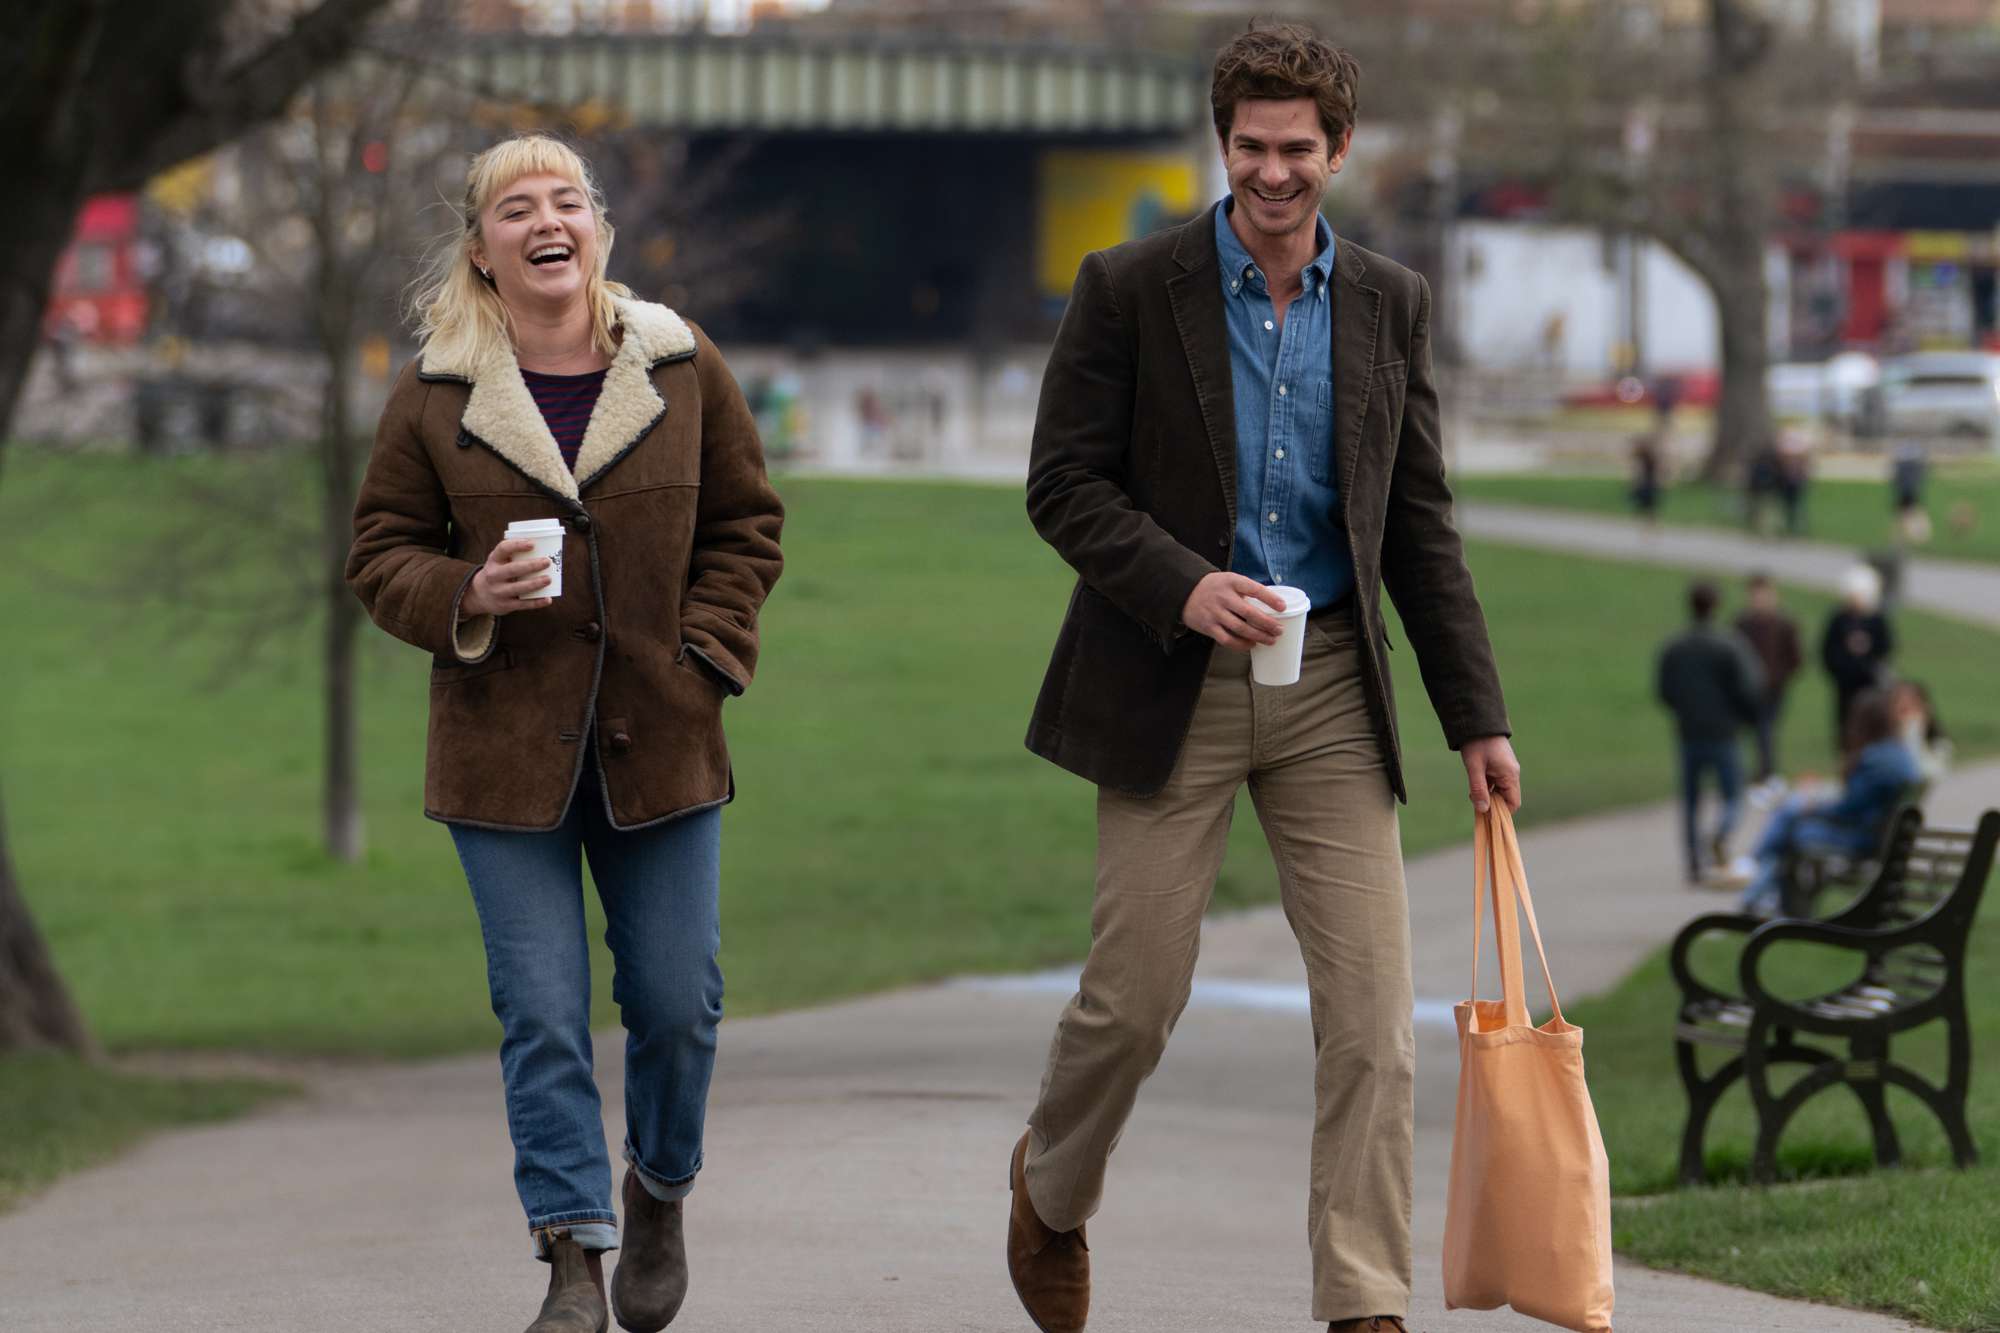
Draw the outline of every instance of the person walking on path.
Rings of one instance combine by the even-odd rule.
[[[620,1243],[589,1032],[590,980],[580,862],[588,856],[616,968],[612,989],[626,1030],[624,1240],[609,1299],[624,1329],[657,1331],[673,1319],[688,1286],[681,1205],[701,1168],[704,1119],[722,998],[718,904],[721,809],[735,791],[722,728],[722,700],[745,691],[758,660],[758,611],[780,573],[781,503],[769,483],[750,411],[717,350],[697,327],[605,278],[613,233],[585,162],[553,137],[507,139],[471,161],[460,227],[439,252],[414,304],[423,350],[392,387],[359,496],[347,579],[380,627],[432,654],[425,815],[449,825],[481,923],[500,1044],[516,1185],[536,1256],[551,1265],[549,1294],[529,1333],[600,1333],[608,1324],[601,1255]],[[506,535],[514,522],[559,519],[562,560]]]
[[[1776,439],[1777,475],[1777,491],[1783,510],[1785,535],[1793,537],[1805,535],[1807,521],[1806,500],[1811,481],[1813,442],[1811,435],[1797,422],[1788,422],[1779,426]]]
[[[1776,756],[1776,733],[1789,683],[1803,662],[1798,623],[1781,609],[1776,585],[1769,575],[1758,571],[1747,579],[1747,605],[1734,622],[1735,631],[1750,645],[1761,667],[1762,689],[1754,726],[1759,760],[1754,782],[1761,786],[1782,782]]]
[[[1870,565],[1855,565],[1842,578],[1842,600],[1828,619],[1821,640],[1821,661],[1835,688],[1834,735],[1836,748],[1842,746],[1848,728],[1853,701],[1864,691],[1885,684],[1886,665],[1894,649],[1891,627],[1881,610],[1882,578]]]
[[[1631,443],[1633,477],[1630,499],[1637,515],[1650,527],[1658,525],[1664,455],[1667,446],[1668,434],[1663,413],[1662,422],[1652,429],[1635,435]]]
[[[1049,360],[1033,436],[1026,506],[1037,530],[1079,576],[1026,737],[1031,750],[1097,785],[1098,856],[1090,954],[1056,1031],[1039,1095],[1013,1156],[1006,1263],[1028,1315],[1044,1333],[1074,1333],[1086,1325],[1091,1283],[1084,1225],[1101,1204],[1108,1157],[1189,996],[1202,918],[1216,880],[1237,791],[1247,782],[1273,855],[1312,994],[1317,1106],[1310,1153],[1308,1239],[1313,1265],[1312,1315],[1337,1330],[1402,1329],[1410,1298],[1413,1046],[1409,925],[1395,803],[1405,795],[1379,603],[1384,583],[1399,607],[1448,742],[1461,752],[1474,805],[1520,804],[1520,777],[1489,637],[1450,511],[1431,358],[1430,288],[1421,277],[1332,234],[1318,204],[1349,150],[1359,73],[1354,59],[1298,25],[1255,27],[1219,52],[1210,97],[1230,195],[1186,225],[1085,257]],[[1286,687],[1253,684],[1247,650],[1278,638],[1269,583],[1296,586],[1312,599],[1300,679]]]
[[[1656,695],[1675,718],[1678,739],[1686,878],[1690,884],[1700,882],[1705,864],[1719,868],[1727,863],[1727,845],[1740,813],[1743,783],[1737,742],[1740,727],[1755,724],[1763,708],[1764,685],[1750,645],[1732,631],[1718,628],[1713,621],[1720,596],[1714,584],[1702,579],[1691,586],[1687,599],[1693,622],[1664,645],[1657,658]],[[1704,778],[1713,774],[1722,804],[1716,829],[1705,842],[1699,834],[1699,810]]]

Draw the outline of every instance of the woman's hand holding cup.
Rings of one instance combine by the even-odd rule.
[[[461,616],[467,617],[485,614],[502,616],[521,610],[546,608],[553,598],[537,595],[551,584],[551,560],[545,557],[527,558],[535,549],[536,542],[523,539],[509,539],[496,545],[474,577],[460,603]]]

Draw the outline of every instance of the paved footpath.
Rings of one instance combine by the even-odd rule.
[[[489,1054],[418,1065],[363,1067],[313,1075],[307,1097],[225,1126],[161,1135],[112,1165],[76,1175],[0,1220],[0,1328],[10,1333],[334,1333],[521,1329],[537,1306],[544,1270],[529,1260],[511,1187],[497,1061]],[[707,1175],[688,1206],[694,1289],[677,1327],[708,1333],[1027,1332],[1002,1265],[1006,1157],[1025,1117],[1068,977],[1048,977],[971,979],[725,1026],[711,1113]],[[1269,909],[1214,920],[1205,934],[1198,993],[1114,1160],[1107,1205],[1093,1225],[1097,1333],[1231,1333],[1308,1328],[1309,1286],[1303,1227],[1310,1112],[1310,1044],[1297,951],[1278,911]],[[1523,844],[1561,987],[1573,998],[1610,985],[1690,914],[1720,902],[1675,882],[1673,810],[1664,805],[1527,832]],[[1444,1312],[1438,1260],[1457,1062],[1447,1009],[1467,985],[1470,851],[1461,846],[1410,863],[1420,1043],[1414,1329],[1469,1333],[1538,1327],[1511,1312]],[[1626,1330],[1855,1332],[1907,1328],[1897,1320],[1774,1299],[1620,1263],[1617,1326]],[[2000,764],[1959,772],[1934,796],[1937,817],[1964,822],[2000,793]],[[618,1042],[598,1041],[607,1107],[620,1105]]]
[[[1649,528],[1635,519],[1481,501],[1461,504],[1457,510],[1461,529],[1470,537],[1564,552],[1735,574],[1763,568],[1781,580],[1829,589],[1836,589],[1843,573],[1858,561],[1857,549],[1812,541],[1765,539],[1723,529],[1668,526]],[[1906,564],[1902,599],[1907,604],[1988,625],[2000,626],[2000,566],[1915,557]]]

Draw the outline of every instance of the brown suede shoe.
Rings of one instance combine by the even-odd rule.
[[[603,1294],[591,1272],[585,1252],[566,1229],[552,1233],[550,1240],[550,1287],[539,1314],[525,1333],[607,1333],[608,1313]]]
[[[1327,1333],[1408,1333],[1403,1318],[1392,1316],[1375,1316],[1330,1322]]]
[[[611,1283],[611,1303],[621,1327],[634,1333],[656,1333],[673,1321],[688,1291],[688,1272],[684,1242],[682,1201],[661,1202],[645,1189],[635,1171],[628,1168],[622,1187],[625,1223],[620,1255]]]
[[[1028,1138],[1025,1133],[1013,1152],[1010,1176],[1012,1200],[1007,1242],[1007,1263],[1015,1290],[1036,1327],[1044,1333],[1081,1333],[1087,1320],[1090,1290],[1088,1249],[1083,1228],[1056,1233],[1039,1218],[1028,1195],[1024,1167]]]

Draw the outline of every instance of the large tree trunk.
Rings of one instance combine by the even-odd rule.
[[[324,644],[325,732],[325,769],[323,795],[325,844],[329,856],[344,863],[357,863],[364,853],[364,825],[360,802],[358,772],[356,650],[360,617],[358,603],[347,588],[344,575],[355,499],[355,448],[348,403],[353,358],[351,348],[329,341],[323,418],[321,519],[326,622]]]
[[[9,245],[0,259],[0,463],[4,463],[9,430],[34,357],[42,341],[42,324],[54,284],[54,269],[70,239],[78,201],[57,184],[44,196],[39,181],[36,188],[19,192],[14,209],[18,244]]]
[[[1762,258],[1774,215],[1768,162],[1759,153],[1768,122],[1764,115],[1768,67],[1777,48],[1771,23],[1740,0],[1711,0],[1710,67],[1705,84],[1713,199],[1704,219],[1713,271],[1708,274],[1717,300],[1722,349],[1722,387],[1712,446],[1701,473],[1710,482],[1735,477],[1772,432],[1768,393],[1768,294]]]
[[[0,821],[0,1054],[25,1049],[56,1047],[87,1055],[96,1049],[21,895],[6,840],[4,821]]]
[[[1748,254],[1736,256],[1726,266],[1732,272],[1715,291],[1720,329],[1721,385],[1712,446],[1702,471],[1703,479],[1719,483],[1735,482],[1772,436],[1773,426],[1768,390],[1768,296],[1760,249],[1752,248]]]

